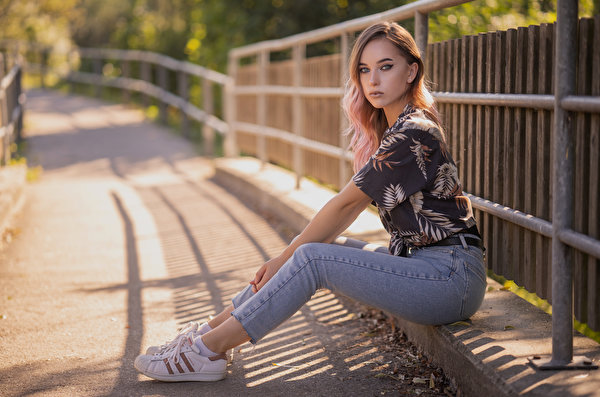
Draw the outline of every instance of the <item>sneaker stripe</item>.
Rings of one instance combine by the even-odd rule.
[[[167,358],[166,357],[163,361],[169,373],[169,374],[173,375],[174,373],[174,372],[171,367]]]
[[[185,371],[179,363],[177,362],[178,363],[174,363],[176,367],[180,373],[185,373]]]
[[[183,352],[179,354],[180,355],[190,372],[195,372],[194,368],[193,367],[189,361],[188,359]]]

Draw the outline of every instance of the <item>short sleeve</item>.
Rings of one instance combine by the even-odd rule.
[[[440,143],[430,132],[417,129],[411,129],[386,135],[377,151],[363,167],[353,178],[354,183],[380,207],[390,211],[403,202],[413,194],[426,188],[435,178],[441,159]]]

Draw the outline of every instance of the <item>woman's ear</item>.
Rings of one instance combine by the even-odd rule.
[[[409,65],[409,72],[407,81],[409,84],[413,82],[417,75],[418,71],[418,64],[417,62],[413,62],[413,63]]]

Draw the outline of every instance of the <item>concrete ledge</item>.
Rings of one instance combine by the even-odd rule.
[[[27,167],[24,165],[13,165],[15,166],[0,167],[0,236],[2,236],[8,226],[11,219],[16,212],[21,208],[24,201],[24,195],[26,180]]]
[[[409,339],[423,349],[424,353],[440,366],[447,375],[455,379],[463,396],[530,396],[559,397],[568,396],[600,396],[600,370],[558,371],[538,371],[529,365],[527,356],[551,354],[551,317],[509,291],[502,290],[500,285],[488,278],[488,291],[481,309],[466,323],[434,327],[415,324],[399,318],[394,318],[395,323],[407,334]],[[282,219],[286,224],[297,232],[303,229],[315,213],[335,193],[306,180],[301,181],[300,189],[295,189],[295,174],[269,164],[263,166],[254,158],[215,159],[215,180],[241,198]],[[351,226],[348,235],[374,244],[387,244],[387,234],[383,230],[376,215],[365,211],[357,222]],[[574,340],[574,355],[586,355],[597,364],[600,360],[600,344],[577,334]]]

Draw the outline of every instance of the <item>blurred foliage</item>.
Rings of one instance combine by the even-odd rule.
[[[186,59],[220,71],[225,71],[228,49],[259,41],[280,38],[386,10],[405,4],[408,0],[233,0],[0,0],[0,38],[13,38],[49,44],[69,42],[85,47],[106,47],[150,50],[166,54],[178,59]],[[442,41],[463,35],[556,21],[556,0],[476,0],[473,2],[432,13],[430,17],[430,41]],[[590,16],[600,12],[600,0],[580,0],[580,16]],[[404,24],[411,30],[412,20]]]

